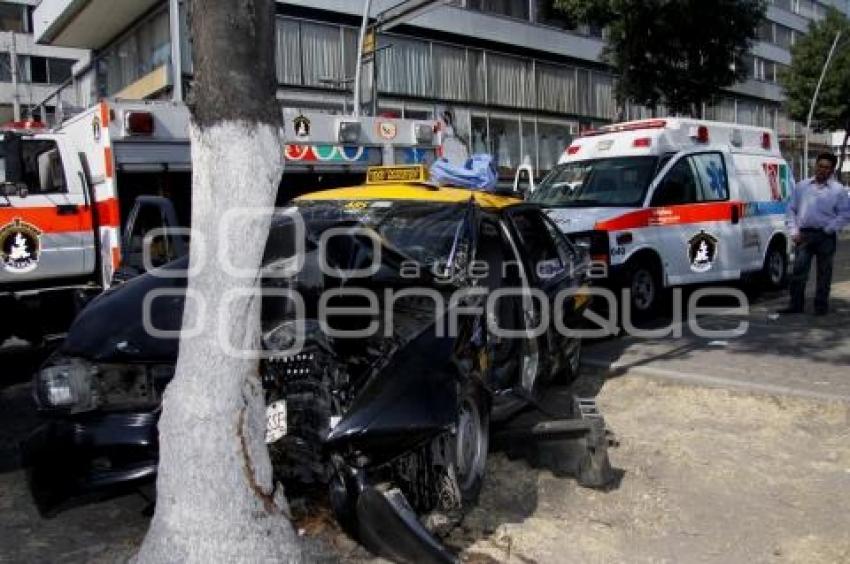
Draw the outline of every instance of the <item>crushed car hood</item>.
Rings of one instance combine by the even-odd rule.
[[[159,297],[151,304],[150,319],[152,326],[161,331],[177,331],[181,328],[184,302],[182,291],[186,286],[186,278],[178,274],[188,269],[188,257],[183,257],[157,270],[159,274],[172,272],[174,276],[158,276],[151,273],[136,277],[98,296],[79,314],[70,328],[62,348],[65,354],[82,357],[94,361],[126,361],[167,362],[176,360],[179,340],[175,338],[160,338],[152,336],[145,329],[143,318],[144,299],[148,292],[159,289],[173,289],[179,291],[172,295]]]

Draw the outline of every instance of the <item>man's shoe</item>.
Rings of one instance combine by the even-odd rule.
[[[782,314],[802,314],[803,310],[799,308],[787,307],[777,311],[777,313]]]
[[[814,313],[815,316],[824,316],[828,314],[828,310],[816,310]]]

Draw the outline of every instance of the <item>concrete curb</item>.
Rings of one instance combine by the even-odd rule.
[[[798,389],[786,386],[748,382],[727,378],[645,366],[631,366],[626,363],[610,362],[603,360],[589,358],[585,357],[582,361],[583,366],[601,370],[607,374],[632,374],[670,380],[707,387],[718,388],[727,388],[770,395],[789,396],[822,401],[850,403],[850,396],[841,394],[835,394]]]

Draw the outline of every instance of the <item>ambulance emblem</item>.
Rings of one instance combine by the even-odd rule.
[[[702,230],[701,232],[693,236],[688,242],[688,254],[691,270],[698,273],[706,272],[711,269],[716,259],[718,239]]]
[[[24,222],[19,218],[15,218],[12,222],[0,228],[0,265],[7,272],[15,274],[22,274],[30,272],[37,268],[41,251],[41,238],[42,232],[34,226]]]

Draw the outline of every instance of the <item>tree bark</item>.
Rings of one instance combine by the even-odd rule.
[[[183,329],[203,323],[199,336],[181,339],[175,377],[165,391],[159,428],[160,450],[156,511],[136,561],[144,563],[179,562],[288,562],[301,560],[299,543],[288,520],[283,492],[275,489],[269,455],[264,443],[265,407],[257,361],[228,354],[219,336],[230,333],[233,346],[254,350],[259,348],[260,297],[226,300],[229,292],[259,289],[259,270],[270,221],[270,214],[244,216],[240,222],[222,222],[223,212],[244,206],[273,208],[282,171],[281,112],[275,100],[274,49],[274,0],[193,0],[190,5],[190,23],[193,42],[194,83],[190,104],[193,121],[190,132],[192,147],[192,228],[191,267],[203,266],[189,277]],[[249,272],[245,277],[221,267],[218,256],[230,256],[232,264]]]

